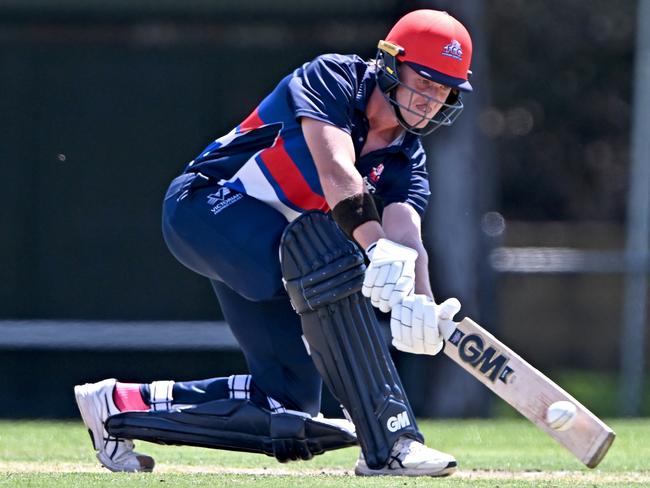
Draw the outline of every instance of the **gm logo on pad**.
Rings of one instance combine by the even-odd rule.
[[[387,427],[390,432],[395,432],[399,430],[409,426],[411,424],[406,411],[404,411],[394,416],[389,417],[387,423]]]

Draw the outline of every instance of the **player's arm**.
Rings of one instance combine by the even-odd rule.
[[[383,225],[387,238],[416,250],[419,254],[415,264],[415,294],[406,297],[391,309],[391,331],[393,345],[399,350],[412,353],[434,355],[442,349],[444,342],[439,325],[440,321],[449,322],[460,309],[460,304],[457,299],[451,298],[438,305],[434,300],[428,270],[428,256],[421,239],[421,217],[412,205],[405,202],[395,202],[386,206],[383,213]]]
[[[366,250],[370,263],[365,273],[362,292],[365,296],[370,298],[373,305],[386,313],[405,296],[413,292],[415,271],[416,251],[387,239],[372,197],[366,193],[362,177],[355,167],[355,153],[353,143],[349,134],[333,125],[304,116],[301,120],[303,133],[317,169],[324,195],[332,211],[333,217],[344,231],[351,236]]]
[[[334,125],[304,116],[301,120],[301,125],[306,142],[316,166],[324,196],[330,208],[334,209],[341,201],[365,193],[364,183],[361,176],[355,167],[355,153],[353,143],[349,134]],[[352,235],[364,249],[385,235],[381,225],[378,221],[371,220],[364,223],[355,228]]]
[[[429,278],[428,267],[428,254],[422,242],[421,231],[421,217],[417,212],[410,204],[403,202],[397,202],[387,205],[384,209],[382,218],[383,228],[387,238],[391,240],[404,245],[417,251],[418,255],[415,266],[415,293],[425,295],[433,299],[433,294]]]

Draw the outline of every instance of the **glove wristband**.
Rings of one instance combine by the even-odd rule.
[[[367,193],[359,193],[346,198],[337,203],[332,210],[332,217],[342,230],[351,238],[354,230],[365,222],[372,221],[381,222],[373,197]]]

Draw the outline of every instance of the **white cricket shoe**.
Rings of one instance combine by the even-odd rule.
[[[149,456],[134,452],[134,444],[131,440],[118,438],[109,435],[104,427],[104,423],[109,416],[120,413],[113,400],[113,391],[116,383],[116,379],[108,379],[97,383],[78,385],[74,388],[75,398],[83,420],[89,431],[94,448],[97,452],[96,456],[102,465],[111,471],[118,472],[151,472],[155,464],[154,459]]]
[[[355,474],[359,476],[389,475],[396,476],[432,476],[436,477],[447,476],[456,471],[457,463],[453,456],[430,448],[419,442],[406,437],[400,437],[393,447],[387,465],[380,469],[372,469],[367,466],[362,452],[355,466]]]

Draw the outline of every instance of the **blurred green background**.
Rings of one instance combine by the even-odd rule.
[[[432,272],[437,296],[457,295],[466,311],[602,416],[617,414],[620,377],[624,274],[615,266],[602,272],[526,273],[490,266],[495,248],[543,247],[620,252],[624,248],[631,143],[637,2],[533,0],[465,1],[297,1],[119,0],[0,0],[0,162],[4,179],[0,229],[0,325],[17,320],[80,321],[132,321],[223,320],[207,281],[182,268],[165,249],[160,230],[160,206],[167,184],[203,147],[241,121],[281,77],[300,64],[324,52],[357,53],[369,59],[393,22],[407,11],[422,7],[446,9],[467,24],[474,37],[473,93],[465,98],[466,112],[455,127],[438,131],[427,140],[432,168],[440,159],[439,148],[472,142],[474,155],[462,180],[467,195],[480,195],[469,213],[453,207],[449,218],[464,219],[473,233],[452,238],[480,242],[471,279],[478,283],[476,289],[454,288],[436,263],[449,261],[447,252],[431,240]],[[143,341],[140,348],[49,348],[26,336],[23,343],[0,339],[0,417],[67,417],[75,414],[70,385],[112,376],[137,382],[169,377],[184,379],[241,372],[246,367],[238,351],[155,349]],[[452,388],[458,371],[444,358],[395,356],[418,416],[481,416],[509,412],[478,386]],[[650,414],[646,386],[638,414]],[[436,213],[427,217],[427,233],[436,234]],[[336,408],[328,397],[325,410]]]

